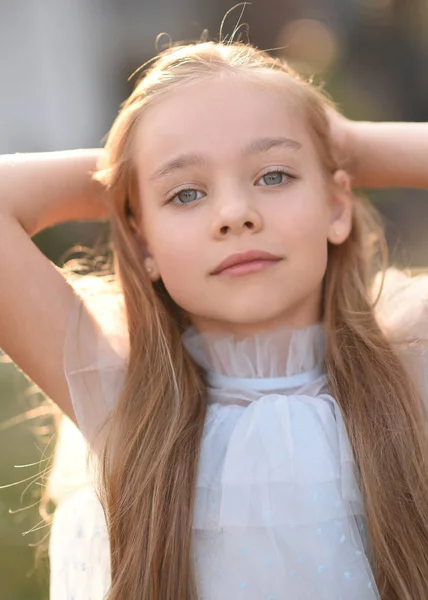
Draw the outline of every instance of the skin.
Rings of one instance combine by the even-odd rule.
[[[197,326],[248,332],[282,323],[305,324],[319,319],[319,286],[324,266],[326,240],[340,244],[350,227],[345,174],[337,172],[335,188],[326,189],[312,173],[313,148],[305,143],[300,155],[302,180],[280,189],[253,187],[257,172],[272,162],[291,166],[293,152],[242,159],[235,153],[245,137],[283,133],[306,136],[300,114],[292,118],[296,107],[289,104],[289,95],[279,73],[267,72],[265,77],[251,82],[246,72],[245,81],[236,76],[225,86],[226,80],[206,81],[167,94],[167,99],[157,100],[140,124],[135,155],[140,177],[142,205],[146,218],[140,227],[150,242],[150,252],[145,262],[153,268],[152,278],[163,277],[175,299],[193,313]],[[3,248],[14,248],[13,262],[7,252],[0,253],[0,347],[71,419],[76,420],[63,367],[63,348],[70,312],[75,300],[73,291],[55,267],[43,256],[29,238],[40,230],[71,219],[103,218],[107,216],[104,191],[89,178],[100,156],[100,150],[79,150],[63,152],[9,155],[0,158],[0,238]],[[335,150],[340,160],[352,174],[356,187],[428,187],[428,123],[365,123],[348,121],[333,110],[329,114]],[[162,206],[163,186],[149,184],[145,178],[175,152],[183,150],[200,151],[203,145],[216,161],[208,171],[181,173],[177,181],[165,182],[165,189],[191,182],[204,191],[208,188],[207,204],[177,209]],[[209,270],[234,250],[252,247],[283,253],[286,259],[272,270],[232,280],[215,280],[208,275]],[[232,229],[230,223],[240,200],[259,215],[260,230]],[[303,211],[308,186],[315,191],[321,186],[322,191],[311,203],[327,198],[327,221],[314,222],[312,211]],[[224,238],[213,235],[220,217],[229,222]],[[329,226],[329,217],[336,221],[341,233],[336,237]],[[305,230],[323,227],[316,240]]]
[[[199,331],[229,331],[241,336],[282,326],[303,327],[320,321],[321,287],[327,264],[327,241],[338,245],[348,237],[351,227],[352,204],[348,176],[340,170],[327,182],[300,111],[288,96],[280,73],[268,72],[250,79],[224,74],[186,85],[169,93],[157,101],[145,112],[138,126],[135,149],[142,217],[139,231],[146,254],[146,266],[153,281],[161,277],[172,298],[186,311]],[[264,250],[280,257],[280,261],[261,271],[236,277],[210,274],[219,263],[231,254],[252,249]],[[203,163],[183,166],[159,176],[159,170],[182,154],[196,154],[203,157]],[[297,142],[298,146],[279,145],[244,153],[255,140],[286,138]],[[177,195],[184,188],[195,190]]]

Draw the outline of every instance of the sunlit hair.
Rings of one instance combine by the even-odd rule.
[[[140,218],[134,155],[134,139],[137,126],[147,107],[178,86],[221,74],[250,77],[272,70],[283,73],[284,93],[296,103],[315,144],[327,185],[333,185],[332,175],[338,167],[331,146],[326,108],[330,101],[284,63],[246,44],[203,43],[173,48],[159,55],[126,101],[112,127],[97,177],[110,191],[112,230],[118,277],[122,285],[130,337],[129,367],[124,388],[108,424],[109,440],[102,457],[101,492],[110,537],[112,586],[107,600],[195,600],[198,595],[192,552],[192,522],[197,470],[206,406],[206,392],[201,372],[182,347],[181,335],[187,324],[186,316],[170,297],[161,281],[152,284],[145,270],[141,246],[133,228]],[[371,562],[382,599],[426,600],[428,591],[428,484],[426,428],[420,398],[399,357],[380,328],[373,310],[370,287],[375,270],[381,265],[386,243],[376,213],[366,201],[356,197],[353,206],[353,224],[350,236],[342,245],[330,246],[323,295],[323,315],[327,337],[325,365],[331,391],[341,407],[355,457],[364,504]]]

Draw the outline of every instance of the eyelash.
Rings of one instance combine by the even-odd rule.
[[[170,204],[175,207],[180,208],[188,206],[194,204],[200,200],[194,200],[193,202],[185,203],[180,203],[176,201],[177,196],[183,192],[192,191],[199,191],[192,187],[186,187],[181,189],[168,199],[167,198],[166,204]],[[294,175],[293,175],[284,169],[279,168],[275,168],[262,174],[258,180],[258,181],[267,175],[274,173],[280,173],[286,176],[290,180],[294,180],[298,178]],[[259,187],[270,187],[277,188],[290,182],[284,182],[284,181],[279,184],[273,185],[272,186],[266,185]]]

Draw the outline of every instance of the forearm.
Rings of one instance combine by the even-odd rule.
[[[351,173],[354,179],[354,187],[364,188],[401,187],[428,188],[428,123],[389,123],[349,122],[349,143],[348,147]]]
[[[0,214],[13,216],[30,236],[43,229],[62,222],[76,220],[102,219],[108,217],[103,196],[103,191],[99,183],[93,181],[91,175],[95,170],[101,150],[74,150],[68,151],[47,153],[6,155],[0,157]]]

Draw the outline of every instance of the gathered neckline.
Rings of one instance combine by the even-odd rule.
[[[195,327],[189,327],[182,336],[183,344],[196,363],[204,369],[208,386],[215,389],[230,388],[265,391],[295,389],[318,379],[324,372],[325,342],[324,328],[321,322],[302,328],[281,327],[271,331],[258,332],[242,338],[228,332],[198,332]]]

